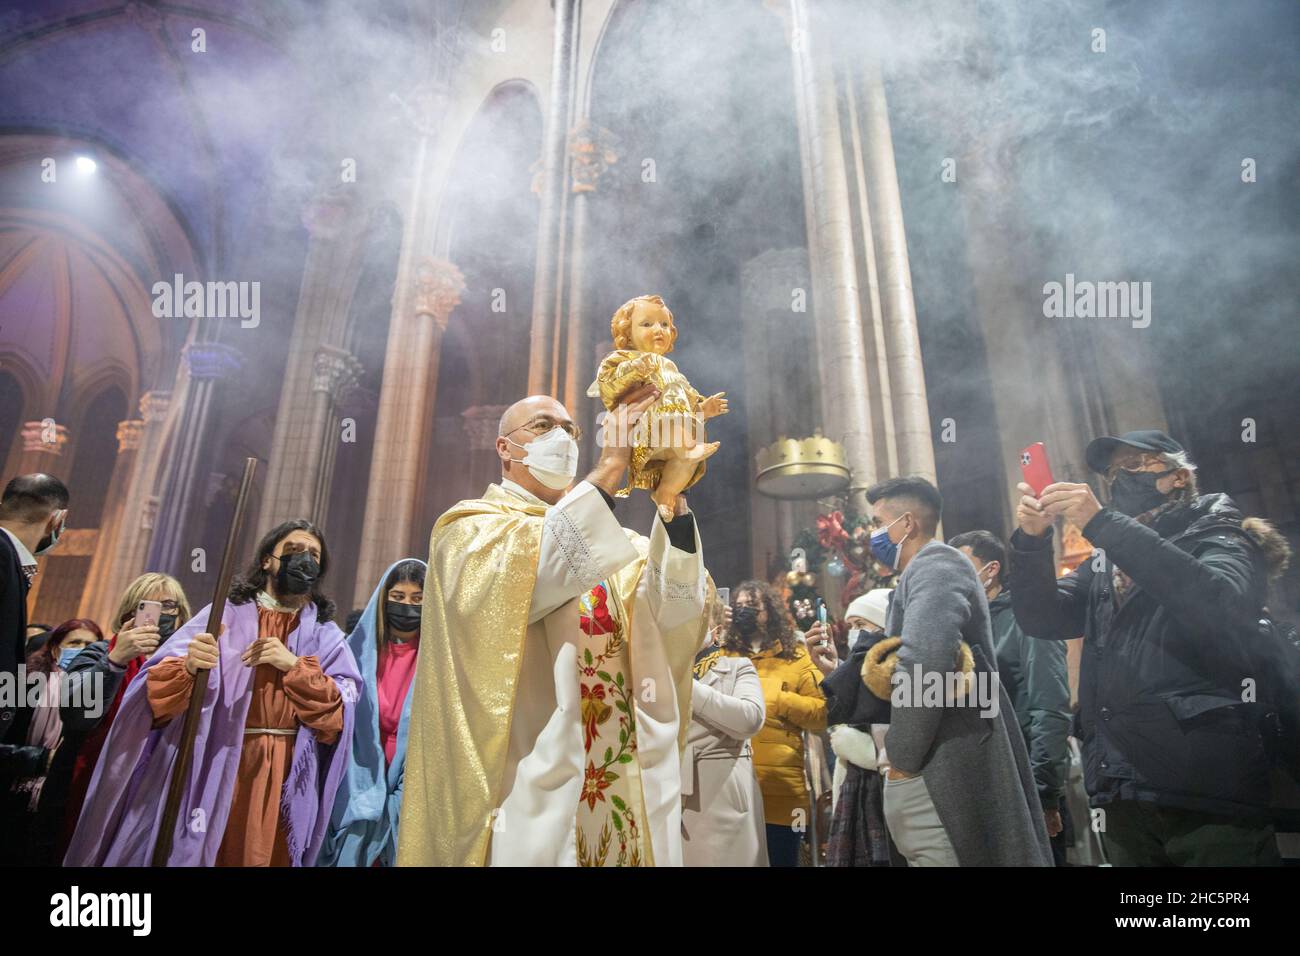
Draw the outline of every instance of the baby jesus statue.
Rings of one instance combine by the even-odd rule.
[[[628,486],[617,493],[625,497],[632,488],[648,489],[664,521],[672,521],[676,496],[697,482],[705,472],[705,460],[716,452],[720,443],[705,440],[703,420],[727,413],[729,408],[723,391],[704,399],[666,355],[673,349],[677,334],[672,314],[659,295],[643,295],[626,302],[613,316],[611,328],[615,349],[604,358],[586,395],[600,398],[607,410],[612,411],[626,392],[640,383],[653,383],[661,393],[659,399],[644,413],[632,437],[634,445],[628,473]]]

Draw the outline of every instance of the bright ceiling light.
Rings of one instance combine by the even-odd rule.
[[[76,167],[79,172],[85,175],[93,174],[98,166],[95,161],[89,157],[85,156],[78,156],[76,159]]]

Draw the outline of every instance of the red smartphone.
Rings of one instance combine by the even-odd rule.
[[[158,625],[160,619],[162,607],[161,602],[149,601],[141,601],[138,605],[133,627],[140,627],[147,624]]]
[[[1036,442],[1024,448],[1020,454],[1020,461],[1023,479],[1033,490],[1036,496],[1040,496],[1045,488],[1054,483],[1044,443]]]

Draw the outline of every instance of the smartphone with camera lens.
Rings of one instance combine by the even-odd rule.
[[[1035,496],[1041,496],[1044,489],[1055,482],[1048,460],[1044,442],[1036,442],[1024,448],[1020,454],[1020,461],[1023,479],[1034,491]]]
[[[161,602],[153,601],[142,601],[138,604],[133,626],[138,627],[151,624],[157,627],[159,623],[162,611]]]

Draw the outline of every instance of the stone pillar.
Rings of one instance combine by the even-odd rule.
[[[857,216],[856,239],[859,245],[858,270],[862,285],[862,309],[865,323],[864,336],[868,365],[868,382],[878,474],[883,476],[900,474],[899,459],[883,310],[881,301],[879,273],[873,229],[872,201],[867,185],[860,99],[856,92],[853,70],[848,68],[843,86],[845,93],[845,113],[848,123],[847,135],[850,148],[850,188]]]
[[[929,414],[901,202],[885,93],[878,65],[870,63],[864,67],[861,89],[866,182],[872,205],[871,223],[880,288],[880,296],[899,471],[906,474],[919,474],[935,482],[936,473]]]
[[[589,213],[588,205],[593,199],[601,176],[617,159],[617,141],[613,134],[584,118],[573,131],[569,140],[569,153],[572,172],[572,242],[569,259],[568,328],[562,401],[569,412],[587,431],[594,430],[594,419],[587,421],[588,414],[597,415],[603,408],[586,397],[586,389],[595,376],[595,367],[589,363],[590,348],[586,347],[591,328],[587,320],[585,258]]]
[[[108,629],[116,629],[117,622],[111,619],[121,594],[110,594],[105,590],[109,584],[111,563],[116,551],[117,538],[120,531],[125,500],[143,438],[146,423],[140,418],[120,422],[117,429],[118,451],[106,495],[106,504],[100,527],[98,543],[86,579],[77,616],[95,620]]]
[[[353,192],[338,189],[316,198],[304,210],[303,223],[311,234],[263,486],[265,490],[258,525],[259,529],[268,529],[283,521],[300,517],[320,522],[327,508],[333,458],[338,444],[336,398],[362,371],[355,358],[345,350],[348,317],[362,267],[364,227],[363,217],[356,214]]]
[[[867,368],[852,216],[830,41],[824,25],[813,14],[811,0],[791,0],[792,48],[801,133],[808,143],[807,173],[811,176],[814,208],[809,246],[818,250],[814,258],[817,331],[824,427],[828,436],[843,443],[854,478],[849,507],[865,510],[865,487],[877,479],[867,380]]]
[[[310,510],[305,512],[315,524],[323,525],[327,514],[338,446],[341,440],[341,407],[361,378],[364,370],[360,362],[348,350],[322,345],[316,352],[313,364],[312,395],[314,406],[309,431],[321,439],[309,446],[307,459],[304,463],[304,474],[315,474],[315,484],[312,490]]]
[[[156,520],[158,500],[153,491],[160,467],[170,402],[170,392],[154,390],[142,396],[139,405],[141,415],[138,442],[128,471],[124,479],[122,501],[118,509],[117,525],[112,538],[104,538],[102,570],[97,575],[96,568],[102,564],[98,554],[92,564],[91,575],[95,582],[95,604],[83,609],[96,613],[111,613],[128,584],[144,570],[151,535]]]
[[[209,436],[214,393],[220,382],[234,378],[242,367],[242,357],[234,348],[213,341],[191,342],[182,351],[182,359],[187,373],[174,442],[168,452],[163,479],[156,487],[158,507],[156,532],[150,542],[147,562],[151,569],[177,574],[190,549],[186,531],[192,521],[201,519],[202,496],[209,469],[204,465],[203,450]]]
[[[743,396],[747,426],[748,485],[751,497],[750,551],[754,576],[767,579],[767,556],[785,553],[793,534],[788,527],[793,512],[789,504],[753,492],[757,472],[755,456],[761,449],[781,437],[804,437],[817,425],[816,388],[817,372],[797,333],[796,324],[807,322],[807,312],[794,312],[792,290],[808,288],[810,280],[808,258],[804,249],[770,250],[746,262],[741,269],[742,354],[745,370]]]
[[[1072,393],[1056,328],[1043,315],[1041,286],[1014,279],[1023,272],[1019,264],[1032,260],[1033,236],[1004,198],[1017,188],[1013,144],[1001,151],[989,148],[989,143],[1015,143],[1008,130],[992,130],[986,142],[973,142],[958,167],[966,172],[961,194],[978,326],[982,330],[997,423],[1003,499],[1007,509],[1002,522],[1004,532],[1012,528],[1016,485],[1021,479],[1019,452],[1034,441],[1045,441],[1054,475],[1061,480],[1085,480],[1088,474],[1083,457],[1086,440]]]
[[[483,405],[469,408],[462,412],[462,426],[466,436],[469,457],[468,480],[472,495],[477,496],[487,485],[500,479],[501,465],[495,450],[501,416],[505,413],[508,405]]]
[[[433,421],[441,338],[453,309],[458,305],[466,283],[459,269],[448,261],[408,255],[409,243],[404,243],[385,358],[353,605],[363,607],[383,571],[410,546],[425,551],[428,542],[414,542],[419,480],[427,440]]]
[[[14,475],[45,473],[66,481],[68,477],[67,471],[70,467],[70,457],[63,454],[64,447],[70,439],[69,430],[51,417],[24,423],[21,432],[24,447]]]
[[[566,135],[569,130],[577,48],[577,31],[580,18],[580,0],[553,0],[554,15],[553,54],[548,108],[543,139],[538,240],[531,325],[528,386],[530,394],[542,393],[554,395],[556,391],[557,355],[555,341],[559,334],[560,265],[563,247],[562,221],[566,194],[567,164]]]

